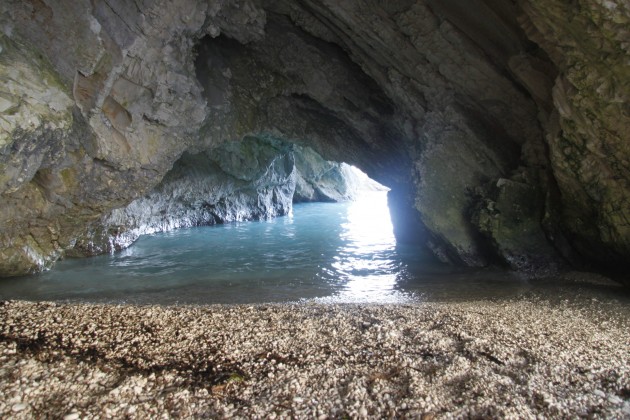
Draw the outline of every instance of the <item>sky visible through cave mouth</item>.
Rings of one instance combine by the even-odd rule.
[[[53,270],[21,279],[0,279],[0,299],[14,299],[134,303],[189,304],[291,302],[305,300],[336,303],[401,303],[428,299],[443,300],[515,296],[529,288],[525,282],[506,272],[449,268],[418,257],[418,248],[396,244],[385,191],[366,190],[355,201],[343,203],[308,203],[295,205],[292,215],[267,221],[234,223],[208,227],[201,227],[143,236],[129,248],[116,254],[84,259],[60,261]]]

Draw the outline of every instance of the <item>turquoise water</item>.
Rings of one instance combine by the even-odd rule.
[[[397,245],[392,232],[385,192],[371,192],[354,202],[296,204],[292,215],[267,221],[238,223],[178,230],[142,237],[128,249],[113,255],[61,261],[50,271],[29,277],[0,280],[0,299],[12,299],[173,304],[246,303],[279,302],[306,300],[329,302],[380,302],[387,303],[423,300],[459,300],[514,297],[530,291],[533,285],[514,274],[500,270],[467,270],[450,268],[421,257],[422,250],[412,247]]]

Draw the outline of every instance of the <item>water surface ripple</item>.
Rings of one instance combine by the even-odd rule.
[[[340,302],[401,303],[420,300],[462,300],[512,297],[528,292],[533,285],[513,274],[500,270],[475,270],[450,268],[421,257],[421,249],[395,244],[385,192],[371,192],[355,202],[297,204],[292,215],[267,221],[238,223],[179,230],[142,237],[131,247],[119,253],[91,258],[61,261],[50,271],[23,278],[0,280],[0,299],[10,299],[171,304],[176,303],[204,304],[213,303],[254,303],[311,300],[322,302]]]

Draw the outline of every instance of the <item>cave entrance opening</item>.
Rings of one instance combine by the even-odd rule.
[[[389,189],[371,178],[359,169],[353,166],[347,165],[348,178],[353,187],[346,206],[347,210],[346,217],[341,220],[342,236],[350,240],[354,252],[365,253],[372,253],[377,252],[381,249],[396,247],[396,241],[387,196]],[[352,261],[348,261],[347,269],[353,270]]]
[[[159,187],[124,211],[142,228],[165,227],[170,229],[142,235],[134,244],[118,252],[82,259],[68,259],[61,261],[50,271],[24,278],[19,282],[0,282],[0,291],[7,299],[153,304],[242,304],[306,301],[337,303],[407,303],[426,296],[439,299],[449,299],[488,293],[487,284],[494,279],[487,271],[478,273],[462,272],[418,258],[418,249],[397,242],[394,236],[387,199],[388,191],[351,167],[334,163],[367,180],[351,200],[297,202],[288,217],[263,217],[249,221],[237,220],[215,224],[211,226],[190,224],[174,230],[176,216],[185,222],[207,220],[199,214],[240,214],[241,205],[259,202],[278,194],[256,195],[257,188],[266,193],[281,174],[295,174],[295,167],[284,167],[290,161],[258,144],[258,157],[267,156],[268,160],[256,159],[256,171],[238,172],[239,176],[265,173],[264,182],[257,178],[242,184],[222,170],[241,164],[238,156],[229,153],[221,161],[223,166],[208,161],[208,154],[183,156]],[[519,281],[508,281],[504,272],[499,272],[491,289],[494,294],[511,296],[519,291]],[[252,156],[249,146],[234,144],[229,146]],[[208,191],[221,191],[223,200],[208,199]],[[284,191],[287,187],[283,181],[276,191]],[[120,213],[111,220],[124,221]],[[288,176],[289,189],[296,181]],[[207,201],[199,198],[201,192]],[[263,161],[269,164],[260,168]]]
[[[392,293],[396,288],[400,276],[396,264],[397,249],[387,196],[389,189],[370,178],[358,168],[349,165],[348,171],[358,185],[350,201],[344,205],[345,215],[340,221],[340,243],[331,266],[340,277],[346,279],[345,288],[339,291],[333,298],[339,301],[387,301],[401,299],[399,295]]]

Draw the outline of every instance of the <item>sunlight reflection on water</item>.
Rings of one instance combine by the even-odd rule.
[[[168,304],[252,303],[298,301],[372,303],[398,303],[422,299],[469,299],[473,297],[513,296],[529,288],[527,283],[504,271],[458,269],[441,265],[421,257],[421,251],[417,246],[396,244],[387,204],[386,191],[371,191],[348,203],[312,203],[295,205],[293,216],[258,222],[245,222],[180,230],[144,236],[129,248],[119,253],[86,259],[60,261],[51,271],[18,279],[0,279],[0,299],[11,299]]]
[[[399,273],[399,264],[396,258],[396,244],[387,201],[387,191],[365,191],[353,202],[348,205],[346,220],[341,226],[340,238],[343,244],[337,249],[332,267],[340,278],[344,279],[345,283],[343,288],[330,297],[315,299],[319,301],[336,302],[368,302],[391,303],[404,301],[412,298],[410,294],[395,290]]]

